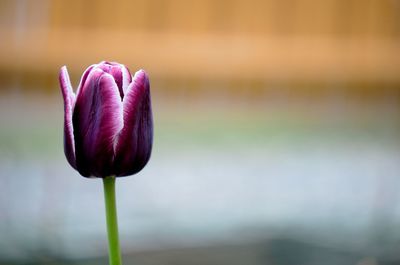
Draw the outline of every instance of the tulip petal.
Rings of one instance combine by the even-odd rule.
[[[84,72],[82,76],[76,92],[76,97],[79,97],[80,92],[85,83],[87,78],[88,78],[88,76],[91,71],[96,65],[94,64],[90,66],[84,71]]]
[[[109,71],[108,73],[109,73],[113,76],[116,83],[118,87],[120,95],[121,100],[121,102],[124,95],[122,85],[123,81],[123,77],[122,73],[121,68],[120,66],[112,66]]]
[[[123,94],[125,95],[127,92],[129,85],[132,81],[132,77],[130,72],[128,68],[123,65],[122,66],[121,68],[122,72],[122,86]]]
[[[125,176],[134,174],[141,170],[147,163],[150,157],[151,153],[153,138],[153,121],[151,105],[149,80],[146,74],[142,69],[135,74],[132,82],[127,89],[127,91],[123,101],[123,119],[124,125],[122,130],[117,139],[116,148],[116,157],[114,163],[114,169],[118,176]]]
[[[64,102],[64,152],[67,159],[69,163],[72,167],[76,169],[75,145],[72,119],[72,115],[75,102],[75,95],[72,88],[68,72],[66,66],[63,66],[60,71],[59,76],[59,80],[63,98]]]
[[[111,74],[114,78],[117,85],[120,93],[121,99],[123,98],[128,87],[132,80],[131,74],[130,73],[126,66],[123,65],[118,63],[112,62],[102,61],[97,65],[95,66],[101,69],[105,72]]]
[[[86,81],[83,85],[77,98],[73,116],[74,133],[76,144],[76,161],[78,170],[80,174],[86,177],[94,176],[97,177],[107,177],[113,173],[112,168],[114,157],[114,148],[115,138],[122,128],[123,124],[122,115],[122,103],[118,88],[112,76],[99,68],[94,68],[89,74]]]

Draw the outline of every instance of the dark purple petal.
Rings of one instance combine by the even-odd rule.
[[[103,62],[99,63],[96,67],[101,69],[105,72],[111,74],[114,78],[119,90],[121,98],[123,98],[126,90],[132,79],[129,71],[124,65],[116,63],[103,61]]]
[[[121,100],[124,96],[122,85],[122,80],[123,78],[121,68],[118,66],[114,66],[110,68],[109,73],[113,76],[116,83],[118,87],[120,95]]]
[[[72,167],[76,169],[75,146],[73,131],[72,115],[75,102],[75,95],[72,89],[68,73],[66,66],[63,66],[60,71],[59,76],[59,80],[63,98],[64,102],[64,152],[67,159],[69,163]]]
[[[130,72],[128,68],[123,65],[121,65],[122,75],[122,84],[123,94],[126,94],[128,89],[129,84],[132,82],[132,77]]]
[[[117,176],[125,176],[134,174],[141,170],[147,163],[151,154],[153,138],[153,122],[151,105],[149,80],[146,74],[142,69],[135,74],[132,82],[129,86],[123,101],[123,128],[117,140],[116,151],[116,157],[114,163],[114,168]]]
[[[90,66],[84,71],[84,72],[82,76],[76,92],[76,97],[79,97],[80,92],[82,88],[85,83],[88,76],[91,71],[96,65],[94,64]]]
[[[73,117],[74,132],[76,152],[76,162],[77,168],[81,175],[87,177],[91,176],[104,177],[114,174],[112,168],[114,157],[114,145],[116,136],[123,126],[122,113],[122,103],[118,88],[114,80],[113,76],[96,67],[90,72],[77,97]]]

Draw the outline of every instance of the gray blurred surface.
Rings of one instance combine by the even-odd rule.
[[[155,143],[152,159],[146,168],[136,176],[117,179],[117,195],[121,242],[127,264],[399,264],[400,226],[400,187],[399,108],[388,103],[371,105],[327,103],[311,105],[303,103],[241,105],[234,101],[222,104],[188,102],[170,105],[156,97],[153,102],[155,107]],[[101,180],[83,179],[66,163],[62,148],[62,131],[63,113],[61,97],[41,95],[24,95],[17,93],[1,95],[0,112],[0,264],[106,264],[107,249],[102,186]]]

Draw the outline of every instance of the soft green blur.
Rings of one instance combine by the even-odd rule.
[[[352,264],[357,265],[400,264],[398,247],[400,240],[400,30],[400,1],[290,0],[192,0],[103,1],[3,0],[0,6],[0,264],[107,264],[107,236],[101,180],[85,179],[69,166],[63,154],[63,104],[58,82],[58,70],[67,64],[73,86],[77,87],[82,73],[88,65],[104,60],[116,61],[126,64],[132,73],[142,67],[150,77],[155,126],[154,150],[149,164],[135,176],[117,179],[116,190],[121,244],[124,264],[287,265]]]

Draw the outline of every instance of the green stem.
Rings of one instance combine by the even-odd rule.
[[[121,259],[121,255],[119,243],[118,228],[117,215],[115,193],[115,176],[107,177],[103,179],[104,194],[105,202],[106,216],[108,237],[109,249],[109,265],[121,265],[122,263]]]

